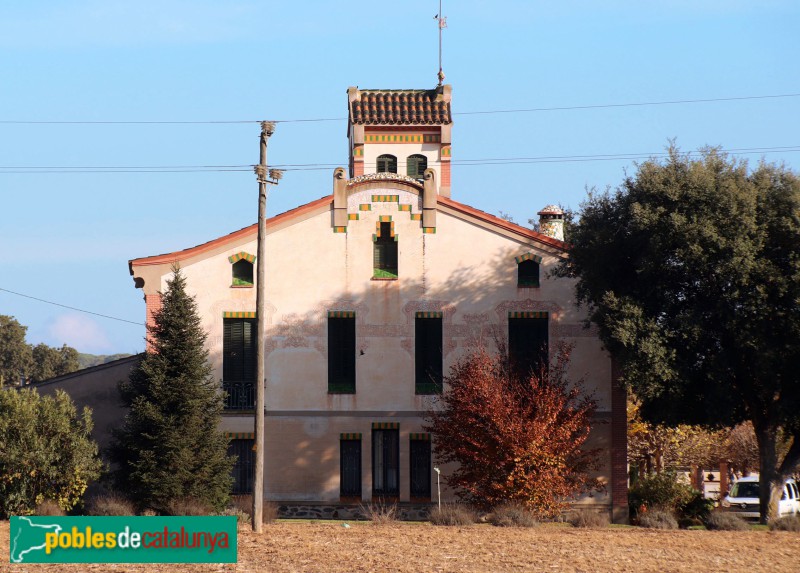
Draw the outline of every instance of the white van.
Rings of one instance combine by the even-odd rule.
[[[722,508],[726,511],[734,513],[744,518],[756,518],[760,518],[759,483],[759,477],[744,477],[733,483],[730,491],[721,502]],[[800,514],[800,491],[794,479],[789,479],[784,484],[783,493],[779,505],[779,516]]]

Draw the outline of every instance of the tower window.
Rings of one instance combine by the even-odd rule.
[[[380,155],[377,159],[377,172],[397,173],[397,157],[389,154]]]
[[[232,282],[233,286],[253,286],[253,264],[244,258],[232,264]]]
[[[392,222],[380,222],[379,233],[375,238],[373,249],[374,269],[374,278],[381,278],[396,279],[398,276],[398,248],[396,239],[392,230]]]
[[[427,168],[427,157],[420,154],[415,154],[407,157],[407,175],[412,178],[419,179],[423,178],[425,169]]]

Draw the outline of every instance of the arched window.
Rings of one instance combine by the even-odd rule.
[[[394,156],[389,154],[380,155],[377,159],[377,172],[397,173],[397,158]]]
[[[529,259],[518,263],[518,287],[540,287],[539,274],[539,264],[537,261]]]
[[[422,179],[424,175],[424,172],[427,167],[427,157],[420,154],[415,154],[407,157],[407,176],[417,179]]]
[[[374,238],[373,252],[374,268],[374,278],[391,279],[396,279],[398,276],[398,247],[397,238],[393,232],[393,222],[379,222],[378,234]]]
[[[253,286],[253,263],[245,259],[242,259],[232,264],[232,284],[235,286]]]

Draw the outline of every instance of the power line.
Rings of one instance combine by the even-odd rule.
[[[0,287],[0,291],[6,292],[18,296],[61,307],[80,312],[100,317],[132,324],[139,326],[144,326],[144,323],[136,322],[107,315],[86,310],[47,300],[13,291]]]
[[[708,98],[598,104],[510,109],[486,110],[453,112],[452,115],[477,115],[523,113],[600,109],[691,104],[772,99],[791,98],[800,97],[800,93],[789,93],[787,94],[778,94]],[[0,120],[0,124],[15,125],[214,125],[259,123],[263,120],[249,119],[239,119],[237,120],[101,120],[96,121],[82,120]],[[271,120],[277,123],[296,123],[346,121],[348,117],[335,117],[333,118],[300,118]]]
[[[203,165],[191,166],[181,165],[178,166],[0,166],[0,173],[55,173],[59,174],[72,173],[174,173],[197,172],[251,172],[254,165],[209,166]],[[536,163],[560,163],[602,161],[624,161],[665,157],[670,155],[666,152],[639,152],[633,153],[574,155],[522,157],[503,157],[472,159],[455,159],[450,162],[458,166],[506,165]],[[800,144],[792,146],[772,146],[745,148],[720,149],[720,151],[734,155],[800,152]],[[306,171],[329,170],[347,163],[272,164],[268,167],[289,171]],[[690,155],[698,155],[700,150],[685,152]],[[376,163],[364,163],[365,167],[375,167]],[[399,166],[406,165],[404,161],[398,161]]]
[[[468,115],[491,114],[534,112],[557,111],[612,108],[669,105],[719,102],[734,101],[755,100],[800,97],[800,93],[733,97],[696,99],[672,100],[641,102],[618,103],[590,105],[568,106],[517,109],[503,110],[455,112],[452,115]]]

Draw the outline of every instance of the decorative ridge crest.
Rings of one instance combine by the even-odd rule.
[[[399,181],[412,184],[418,187],[422,187],[422,184],[417,180],[408,176],[394,173],[384,172],[379,172],[377,173],[371,173],[358,176],[351,179],[347,182],[348,187],[362,182],[371,181]]]

